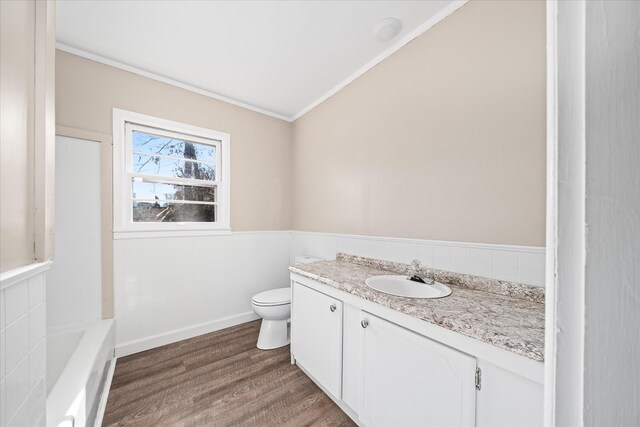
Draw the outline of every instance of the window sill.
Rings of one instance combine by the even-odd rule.
[[[191,230],[168,230],[146,231],[114,231],[113,236],[113,240],[134,239],[163,238],[178,237],[193,237],[216,236],[226,236],[232,234],[232,230],[230,228],[226,229],[213,229]]]

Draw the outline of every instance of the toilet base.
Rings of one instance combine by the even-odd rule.
[[[271,320],[263,319],[261,326],[257,343],[257,348],[264,350],[274,349],[288,345],[290,341],[288,326],[288,320]]]

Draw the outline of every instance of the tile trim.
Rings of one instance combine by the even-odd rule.
[[[49,269],[53,263],[52,261],[45,261],[47,262],[36,263],[16,268],[0,274],[0,289],[4,289],[21,282]]]

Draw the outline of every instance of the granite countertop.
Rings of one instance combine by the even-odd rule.
[[[376,291],[365,286],[365,280],[371,276],[389,274],[398,274],[404,265],[339,254],[336,261],[328,261],[296,265],[289,268],[292,272],[357,296],[472,338],[485,342],[540,362],[544,361],[544,305],[535,289],[532,297],[528,291],[530,286],[429,269],[427,274],[448,285],[453,292],[448,297],[436,299],[418,299],[393,296]],[[463,280],[442,280],[443,277],[451,278],[460,275]],[[471,286],[466,284],[481,282],[484,286]],[[493,285],[497,286],[498,292],[488,291]]]

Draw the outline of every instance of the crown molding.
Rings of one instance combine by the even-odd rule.
[[[411,32],[401,38],[391,46],[352,74],[294,115],[290,117],[250,104],[240,101],[170,78],[111,59],[59,42],[55,43],[57,49],[66,52],[145,77],[224,102],[262,114],[289,122],[293,122],[335,94],[394,53],[444,19],[470,0],[456,0]]]
[[[186,90],[243,108],[289,122],[291,122],[293,118],[277,113],[212,92],[198,87],[145,70],[117,61],[74,47],[56,41],[56,49],[97,62],[139,75],[145,77]]]

